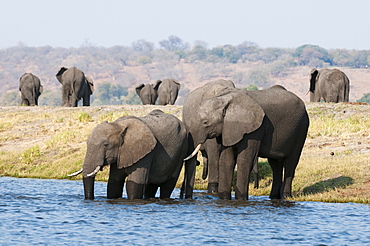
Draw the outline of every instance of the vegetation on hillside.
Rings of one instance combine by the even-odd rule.
[[[182,82],[182,87],[178,105],[181,104],[181,98],[194,88],[211,80],[222,78],[230,79],[240,87],[255,85],[259,88],[265,88],[273,84],[274,78],[283,78],[289,76],[292,69],[302,66],[321,68],[331,66],[357,68],[367,68],[370,64],[370,50],[353,50],[339,49],[327,50],[316,45],[306,44],[293,49],[281,48],[262,48],[252,42],[244,42],[238,45],[225,45],[209,48],[206,42],[198,41],[190,45],[177,36],[171,36],[159,42],[158,49],[154,43],[144,40],[134,41],[131,46],[97,47],[87,42],[79,48],[66,48],[46,46],[40,47],[29,47],[21,43],[17,46],[0,50],[0,105],[19,105],[18,87],[20,76],[25,72],[31,72],[38,76],[44,86],[44,92],[40,98],[40,105],[60,105],[60,85],[54,76],[61,66],[71,67],[76,66],[94,79],[97,87],[97,93],[93,95],[92,100],[97,100],[92,105],[121,104],[134,104],[139,101],[132,89],[139,83],[152,83],[158,79],[169,78],[175,78]],[[107,100],[104,92],[98,92],[105,84],[112,84],[115,98]]]

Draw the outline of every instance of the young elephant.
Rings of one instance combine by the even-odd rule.
[[[21,105],[30,106],[37,106],[38,104],[38,99],[39,97],[43,91],[43,86],[42,86],[39,78],[31,73],[26,73],[21,76],[20,81],[19,90],[21,93],[22,101]]]
[[[124,183],[127,176],[126,188],[128,199],[140,199],[144,197],[149,198],[154,197],[159,186],[160,188],[160,198],[169,198],[174,188],[181,170],[184,158],[187,154],[187,135],[185,127],[181,121],[172,115],[166,114],[159,110],[155,110],[146,116],[138,118],[134,116],[122,117],[111,123],[104,122],[96,126],[92,131],[87,140],[87,150],[83,166],[83,181],[84,185],[85,199],[94,199],[94,182],[95,176],[105,165],[110,165],[110,172],[107,189],[107,198],[118,198],[122,197]]]

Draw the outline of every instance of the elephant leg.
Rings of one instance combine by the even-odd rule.
[[[294,176],[296,168],[298,164],[303,146],[303,143],[297,144],[295,150],[289,157],[284,160],[284,181],[282,189],[281,188],[282,198],[292,197],[291,191],[292,189],[292,183]]]
[[[231,199],[231,190],[233,177],[234,173],[235,163],[234,152],[232,147],[225,147],[221,152],[219,163],[219,190],[218,195],[220,199]]]
[[[259,188],[259,182],[258,167],[258,157],[257,157],[253,166],[254,183],[254,188],[257,189]]]
[[[73,94],[72,96],[71,94],[70,101],[70,106],[73,107],[77,107],[78,105],[78,99],[77,99],[75,94]]]
[[[258,159],[258,152],[260,145],[260,141],[253,139],[244,139],[237,144],[238,151],[239,153],[237,157],[237,176],[235,192],[235,199],[243,200],[247,200],[248,198],[249,187],[250,175],[254,166]],[[247,146],[247,148],[244,147]]]
[[[155,198],[155,193],[156,195],[159,186],[156,184],[148,184],[145,189],[145,193],[144,198]]]
[[[161,199],[170,198],[171,194],[175,187],[177,182],[177,178],[173,177],[167,180],[167,181],[160,185],[160,197]]]
[[[126,190],[128,197],[128,199],[132,200],[133,199],[142,199],[144,194],[145,186],[145,184],[140,184],[135,182],[131,180],[128,180],[126,184]]]
[[[85,93],[84,97],[83,95],[83,106],[90,106],[90,95],[88,93]]]
[[[133,165],[127,168],[126,169],[128,175],[127,179],[126,188],[128,199],[142,199],[144,195],[146,184],[148,184],[149,173],[152,160],[153,153],[150,153],[142,159]]]
[[[127,175],[124,170],[125,169],[118,169],[116,165],[111,165],[110,168],[110,172],[108,181],[107,186],[107,197],[108,199],[121,198],[122,196],[125,179]]]
[[[283,171],[283,162],[278,160],[269,158],[268,161],[271,168],[272,168],[273,176],[272,188],[270,194],[270,199],[279,199],[283,198],[281,196],[282,179]]]
[[[218,144],[216,139],[208,139],[206,143],[207,143],[206,149],[208,157],[208,192],[211,193],[218,193],[219,179],[219,162],[220,154],[221,144]]]
[[[62,106],[66,106],[67,107],[71,105],[69,105],[70,101],[70,86],[66,84],[64,84],[62,88]]]

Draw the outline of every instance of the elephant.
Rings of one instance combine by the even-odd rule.
[[[192,135],[194,144],[197,145],[196,151],[208,139],[216,138],[221,144],[221,151],[219,161],[219,180],[218,195],[220,199],[231,199],[231,187],[236,163],[238,165],[235,193],[235,199],[248,200],[248,186],[250,173],[258,157],[267,158],[273,173],[273,180],[270,199],[283,199],[291,196],[291,186],[294,175],[306,138],[309,125],[309,119],[304,102],[297,96],[278,84],[267,89],[255,91],[249,91],[232,88],[225,88],[216,95],[201,102],[198,108],[194,108],[193,113],[187,113],[187,117],[194,118],[197,122],[184,121],[187,129]],[[190,156],[185,159],[193,158]]]
[[[88,77],[80,70],[75,67],[67,68],[62,66],[56,75],[57,80],[62,84],[62,106],[71,107],[77,107],[78,101],[83,99],[83,106],[90,106],[90,97],[94,91],[94,87],[92,79]]]
[[[83,179],[85,199],[94,200],[94,184],[95,176],[105,165],[110,165],[110,172],[107,187],[107,198],[109,199],[122,197],[123,189],[126,177],[127,177],[126,188],[128,199],[154,198],[159,186],[160,189],[160,198],[169,198],[175,186],[183,164],[183,160],[187,154],[188,146],[187,134],[185,126],[177,117],[167,114],[160,110],[154,110],[144,117],[126,116],[122,117],[111,123],[103,122],[96,126],[89,135],[87,141],[87,149],[82,169],[70,176],[73,176],[83,172]]]
[[[233,81],[220,79],[220,80],[214,82],[210,82],[201,87],[197,88],[187,95],[184,102],[182,118],[189,134],[189,149],[193,150],[195,145],[194,140],[199,138],[192,135],[195,133],[188,130],[195,128],[199,119],[197,119],[198,115],[194,114],[194,110],[197,110],[202,101],[212,97],[227,88],[235,88]],[[207,139],[203,145],[201,151],[203,158],[204,168],[202,177],[205,179],[208,174],[208,193],[218,193],[218,181],[219,177],[218,170],[218,164],[221,148],[221,144],[215,139]],[[193,169],[195,172],[196,158],[191,158],[186,164],[186,168]],[[188,188],[193,186],[194,177],[184,177]],[[192,189],[188,190],[183,190],[182,193],[185,193],[185,198],[192,198]],[[189,171],[185,173],[193,173]],[[181,195],[183,198],[184,194]]]
[[[38,99],[41,94],[43,91],[43,86],[42,86],[39,78],[31,73],[25,73],[20,77],[20,81],[19,90],[21,92],[21,96],[22,100],[21,105],[30,106],[37,106],[38,104]]]
[[[173,79],[164,79],[163,81],[161,80],[157,80],[153,88],[157,88],[158,92],[158,104],[161,105],[174,105],[178,95],[178,91],[180,90],[181,86],[179,82],[177,80]]]
[[[347,76],[341,71],[337,69],[322,69],[318,70],[315,68],[313,68],[310,73],[310,86],[309,90],[310,94],[310,102],[320,102],[321,98],[326,102],[331,102],[335,103],[342,102],[348,102],[349,98],[350,82]]]
[[[157,94],[158,87],[155,87],[151,84],[145,84],[145,85],[142,83],[135,88],[136,90],[136,92],[140,98],[144,106],[145,105],[155,105],[156,101],[158,97],[158,92]]]

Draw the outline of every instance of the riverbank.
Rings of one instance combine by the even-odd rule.
[[[154,109],[160,109],[181,118],[182,106],[164,106],[122,105],[115,106],[80,107],[76,108],[48,107],[0,107],[0,176],[40,178],[67,179],[67,175],[81,168],[86,149],[86,140],[93,127],[103,121],[112,121],[124,115],[144,116]],[[310,128],[301,159],[296,171],[296,175],[293,181],[293,200],[308,201],[370,203],[370,104],[346,104],[306,103],[310,118]],[[268,195],[270,191],[272,178],[270,168],[265,159],[260,159],[260,189],[250,188],[250,195]],[[196,184],[196,189],[206,189],[206,182],[201,179],[201,165],[197,173]],[[108,167],[102,172],[98,174],[97,179],[107,181]]]

